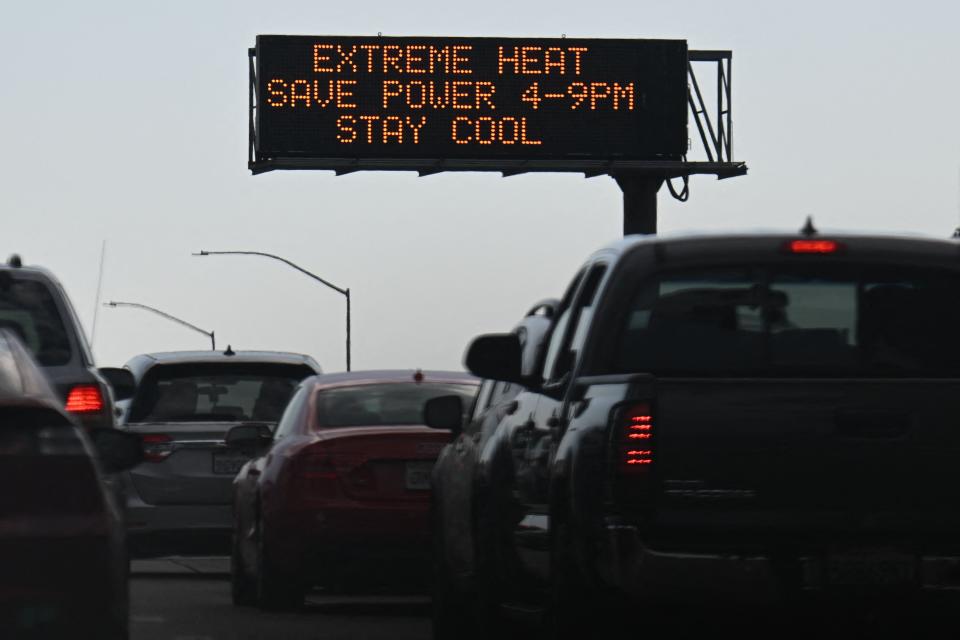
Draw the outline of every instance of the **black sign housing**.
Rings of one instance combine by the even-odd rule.
[[[283,159],[460,160],[679,161],[687,150],[687,44],[678,40],[304,36],[261,35],[256,42],[256,124],[254,146],[257,160]]]

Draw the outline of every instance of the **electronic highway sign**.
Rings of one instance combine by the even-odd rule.
[[[556,167],[576,168],[580,162],[615,161],[680,161],[688,147],[688,52],[685,40],[632,39],[392,37],[306,36],[260,35],[251,54],[251,163],[291,161],[288,167],[341,168],[352,162],[358,168],[424,168],[430,165],[485,168],[516,167],[520,161],[557,161]]]

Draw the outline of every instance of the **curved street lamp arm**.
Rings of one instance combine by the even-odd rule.
[[[215,337],[213,331],[207,331],[181,319],[157,309],[144,304],[129,302],[110,301],[104,303],[104,306],[121,307],[121,306],[139,308],[151,311],[170,320],[200,333],[210,338],[212,342],[212,347],[215,351]]]
[[[278,255],[257,251],[210,251],[202,250],[191,255],[198,256],[221,255],[253,255],[267,257],[282,262],[330,288],[345,296],[346,300],[346,370],[351,371],[351,301],[350,288],[344,289],[337,286],[290,261]]]
[[[274,259],[282,262],[308,276],[318,281],[343,295],[348,296],[348,291],[337,286],[282,257],[269,253],[254,251],[208,251],[202,250],[194,255],[204,256],[209,255],[257,255]]]

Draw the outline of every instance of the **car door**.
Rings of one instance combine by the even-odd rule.
[[[245,558],[252,558],[253,548],[255,541],[256,529],[261,507],[261,482],[264,471],[272,458],[275,447],[298,428],[303,410],[309,395],[307,387],[301,384],[291,398],[276,428],[272,445],[254,457],[245,464],[234,479],[234,520],[235,532]]]
[[[488,407],[495,381],[486,379],[481,385],[469,419],[463,430],[442,452],[434,469],[433,497],[437,506],[438,543],[442,544],[446,563],[452,575],[462,576],[473,572],[472,510],[473,478],[478,449],[476,435],[480,433],[480,424]]]
[[[563,395],[572,374],[579,350],[584,342],[599,288],[607,271],[607,265],[601,261],[590,265],[575,291],[569,292],[561,306],[557,321],[551,335],[543,367],[543,386],[532,416],[520,433],[520,440],[515,449],[515,461],[517,478],[517,495],[523,515],[515,532],[516,547],[525,570],[536,584],[548,579],[550,542],[549,535],[549,501],[550,470],[563,424]]]
[[[474,535],[476,482],[478,465],[483,451],[508,407],[522,388],[517,384],[487,380],[482,385],[470,419],[464,430],[452,444],[446,454],[442,470],[440,498],[442,502],[441,514],[443,531],[448,563],[455,575],[473,575],[476,571],[476,560]]]

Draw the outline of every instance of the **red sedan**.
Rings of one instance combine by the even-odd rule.
[[[255,454],[234,479],[234,520],[232,564],[232,591],[235,604],[258,604],[266,609],[301,605],[305,591],[315,585],[338,591],[357,591],[385,585],[427,584],[429,577],[429,492],[431,468],[450,433],[423,425],[424,402],[435,397],[456,394],[463,396],[465,408],[470,406],[480,381],[463,372],[389,370],[320,375],[305,379],[292,397],[274,433],[263,425],[241,425],[227,434],[227,444]]]

